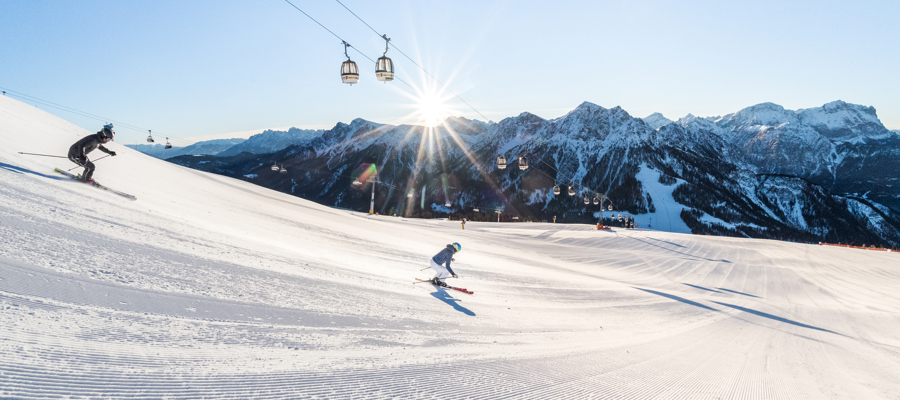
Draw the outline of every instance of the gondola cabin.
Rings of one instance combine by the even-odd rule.
[[[348,59],[342,63],[341,72],[341,76],[342,82],[351,85],[359,82],[359,71],[356,63]]]
[[[385,56],[381,56],[376,62],[376,78],[380,81],[386,82],[394,80],[394,70],[392,60]]]
[[[506,169],[507,165],[507,162],[505,158],[506,157],[500,156],[497,159],[497,165],[498,169],[502,169],[500,170]]]
[[[389,43],[390,39],[385,34],[381,36],[385,41],[385,50],[383,56],[379,58],[376,62],[376,78],[380,81],[387,82],[393,80],[394,76],[394,68],[391,59],[386,56],[386,54],[389,49]]]

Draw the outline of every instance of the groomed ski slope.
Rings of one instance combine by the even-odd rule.
[[[100,397],[119,398],[505,398],[716,399],[897,399],[900,390],[900,254],[760,240],[698,236],[643,230],[596,231],[585,225],[468,223],[464,232],[457,223],[372,216],[333,209],[232,179],[191,170],[112,144],[119,156],[98,161],[97,181],[138,197],[134,202],[54,174],[53,167],[71,168],[68,160],[18,155],[17,151],[64,155],[69,145],[90,132],[20,102],[0,96],[0,350],[0,398]],[[415,277],[429,278],[428,259],[452,240],[463,244],[453,267],[462,277],[450,283],[475,291],[470,295],[412,283]]]

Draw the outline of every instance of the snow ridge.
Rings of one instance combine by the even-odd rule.
[[[643,121],[654,130],[658,129],[663,126],[664,126],[674,122],[663,116],[661,113],[656,112],[646,117],[642,118]]]

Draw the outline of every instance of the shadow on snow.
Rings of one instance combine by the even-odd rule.
[[[668,248],[655,243],[640,239],[635,237],[629,238],[646,244],[652,246],[671,252],[685,256],[695,259],[707,261],[716,262],[730,263],[732,262],[724,259],[713,259],[700,257],[695,255],[680,251]],[[652,240],[660,241],[664,243],[670,244],[671,243],[663,241],[656,239]],[[673,245],[683,247],[674,243]]]
[[[726,292],[757,298],[762,298],[758,296],[729,289],[719,287],[715,289],[706,288],[701,286],[685,283],[681,283],[684,285],[703,290],[723,294],[728,294]]]
[[[720,290],[742,295],[756,298],[760,298],[761,297],[757,296],[750,294],[745,293],[737,291],[724,288],[717,288]]]
[[[452,297],[447,291],[441,288],[437,288],[436,292],[431,293],[432,296],[442,301],[451,306],[456,310],[470,316],[475,316],[476,314],[472,311],[458,304],[460,300]]]
[[[723,293],[717,290],[711,289],[710,289],[696,285],[685,283],[681,283],[684,285],[699,289],[712,292],[719,293]]]
[[[660,292],[652,290],[633,287],[636,289],[649,293],[664,297],[681,302],[687,304],[702,308],[708,310],[715,311],[719,310],[704,305],[681,297]]]
[[[715,303],[728,307],[749,313],[755,315],[781,322],[797,326],[816,330],[840,335],[845,336],[838,333],[825,329],[805,324],[795,321],[780,317],[770,314],[743,307],[721,302],[713,301]]]
[[[27,169],[4,163],[0,163],[0,170],[6,170],[17,173],[27,173],[39,176],[50,179],[57,180],[62,180],[66,179],[59,176],[51,175],[47,175]]]

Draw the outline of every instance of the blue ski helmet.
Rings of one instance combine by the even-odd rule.
[[[452,245],[457,252],[461,251],[461,245],[458,243],[453,243]]]

